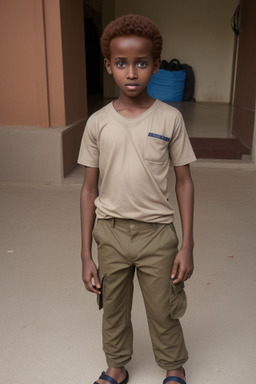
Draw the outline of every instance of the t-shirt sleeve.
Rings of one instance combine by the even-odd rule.
[[[97,135],[95,122],[92,116],[88,119],[86,126],[85,127],[85,128],[82,139],[78,158],[78,163],[85,166],[94,168],[98,168],[99,166],[99,153]]]
[[[172,162],[173,166],[181,166],[192,163],[192,162],[196,161],[196,158],[186,130],[184,121],[182,116],[179,112],[175,119],[175,121],[173,133],[169,147],[170,158]]]

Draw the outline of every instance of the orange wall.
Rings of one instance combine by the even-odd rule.
[[[0,125],[15,125],[48,126],[49,122],[48,115],[47,85],[46,78],[46,65],[43,14],[42,2],[31,0],[19,0],[5,1],[1,1],[0,18],[0,41],[1,49],[0,72],[0,87],[1,91],[0,96]]]
[[[44,0],[40,1],[30,0],[1,0],[0,11],[0,36],[1,52],[0,75],[0,125],[11,126],[25,126],[54,127],[69,125],[86,117],[87,112],[86,99],[85,57],[83,15],[83,0]]]
[[[78,153],[87,115],[86,74],[85,62],[84,19],[83,0],[0,0],[0,137],[0,179],[9,181],[22,180],[58,182],[76,166]]]

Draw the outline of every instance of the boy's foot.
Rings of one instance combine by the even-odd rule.
[[[102,374],[100,377],[94,384],[110,384],[108,383],[115,384],[127,384],[129,379],[129,375],[127,371],[124,367],[120,368],[117,368],[109,367],[106,372],[102,372]]]
[[[181,366],[181,368],[174,370],[168,370],[166,376],[165,381],[164,379],[163,384],[177,384],[177,382],[181,384],[186,384],[186,380],[185,373],[184,369]]]

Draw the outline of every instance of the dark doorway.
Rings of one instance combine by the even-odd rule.
[[[84,9],[84,23],[85,41],[86,63],[87,90],[87,95],[103,95],[103,78],[102,61],[100,45],[100,38],[102,31],[102,15],[97,11],[93,8],[85,4]]]

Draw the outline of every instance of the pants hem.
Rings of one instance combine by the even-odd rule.
[[[171,370],[175,370],[180,368],[184,366],[183,365],[188,361],[188,358],[184,360],[179,362],[180,363],[166,364],[161,364],[157,363],[158,366],[164,370],[168,371]]]
[[[127,365],[131,360],[131,359],[132,358],[128,359],[123,362],[118,363],[107,359],[107,364],[109,367],[116,368],[121,368]]]

